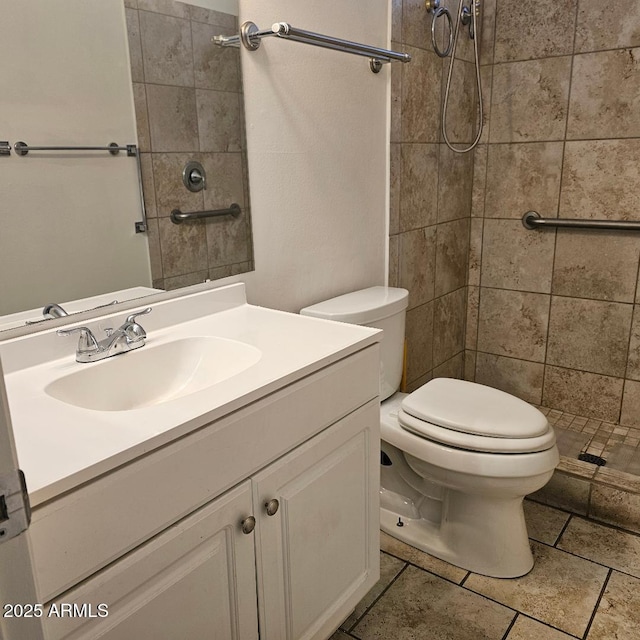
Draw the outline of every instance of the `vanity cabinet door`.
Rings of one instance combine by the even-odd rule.
[[[158,640],[258,640],[255,570],[254,533],[242,533],[241,522],[252,513],[251,484],[248,480],[169,528],[117,562],[48,605],[46,610],[62,611],[62,603],[84,605],[84,617],[50,617],[45,621],[50,640],[68,638],[87,640],[98,637],[104,640],[137,640],[143,638]],[[108,605],[108,616],[100,617],[98,604]],[[90,613],[96,617],[86,617]]]
[[[253,477],[253,498],[257,521],[256,540],[258,594],[261,640],[326,640],[376,582],[379,575],[379,403],[373,400]]]

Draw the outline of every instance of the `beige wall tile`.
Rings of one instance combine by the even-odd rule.
[[[433,373],[433,378],[440,377],[462,379],[464,370],[464,355],[462,351],[442,364],[434,368]]]
[[[139,151],[144,152],[150,151],[151,145],[149,122],[147,108],[145,84],[140,83],[133,83],[133,92],[136,121],[136,126]]]
[[[433,367],[433,338],[434,304],[431,302],[408,310],[406,320],[407,358],[407,382],[410,383],[430,372]]]
[[[127,8],[137,9],[138,7],[137,0],[124,0],[124,6]]]
[[[489,145],[487,164],[485,217],[520,219],[525,212],[532,209],[538,211],[543,217],[553,217],[557,215],[563,152],[563,142],[549,142],[545,143],[497,145]]]
[[[143,189],[143,194],[147,219],[148,218],[154,218],[158,216],[156,201],[154,177],[153,175],[152,154],[148,153],[141,153],[141,165]]]
[[[473,162],[473,179],[472,190],[471,217],[484,217],[486,184],[488,145],[484,144],[479,144],[473,152],[474,157]]]
[[[402,38],[404,43],[412,46],[431,50],[430,33],[432,16],[426,11],[423,0],[403,0],[402,5]]]
[[[469,36],[469,25],[461,28],[455,53],[457,59],[473,62],[474,58],[474,43]],[[443,49],[448,42],[449,32],[447,21],[444,17],[440,17],[438,27],[438,42]],[[459,0],[441,0],[441,6],[447,8],[453,17],[458,10]],[[482,17],[479,21],[480,32],[482,24]],[[483,11],[484,7],[480,10]]]
[[[556,471],[549,482],[543,488],[528,497],[538,502],[563,509],[575,513],[582,515],[586,515],[588,511],[590,491],[590,481],[576,478],[570,476]]]
[[[430,227],[407,232],[400,235],[400,286],[409,290],[409,309],[421,305],[433,299],[434,295],[436,242],[436,227]]]
[[[436,179],[438,172],[439,145],[431,144],[401,144],[400,194],[400,231],[406,231],[433,224],[437,221],[437,196]]]
[[[482,286],[547,293],[551,293],[551,284],[553,265],[555,233],[535,232],[525,229],[519,220],[497,220],[485,219],[484,226],[482,257]]]
[[[542,394],[544,367],[542,363],[531,362],[522,360],[478,352],[477,356],[475,381],[504,391],[533,404],[539,404],[542,399]]]
[[[191,5],[189,5],[189,14],[192,21],[214,25],[229,31],[224,35],[232,35],[234,30],[238,29],[237,20],[237,16],[219,11]]]
[[[547,363],[611,376],[624,377],[626,362],[632,315],[632,305],[591,300],[553,296],[551,306],[547,355]]]
[[[389,237],[389,264],[388,285],[391,287],[399,287],[399,238],[398,234],[393,236]]]
[[[411,64],[402,65],[402,100],[401,113],[402,126],[401,141],[406,142],[438,142],[440,137],[441,72],[442,68],[442,61],[436,54],[412,47],[406,46],[404,50],[412,56]]]
[[[400,42],[402,39],[402,24],[403,0],[391,0],[391,21],[392,23],[391,40]]]
[[[462,287],[458,290],[436,299],[434,303],[433,338],[433,365],[437,366],[443,363],[464,349],[464,335],[466,300],[466,288]]]
[[[410,393],[418,389],[428,382],[433,379],[433,371],[430,371],[425,374],[407,384],[403,391],[403,392]]]
[[[390,143],[390,195],[389,218],[389,234],[394,235],[398,233],[400,229],[400,213],[401,179],[401,151],[400,144],[394,143]]]
[[[435,296],[440,296],[465,286],[467,279],[467,273],[469,249],[469,218],[437,225],[436,242],[435,289]]]
[[[627,364],[626,377],[635,380],[640,380],[640,307],[636,306],[635,305],[634,310],[629,347],[629,351]]]
[[[390,71],[391,79],[390,138],[391,142],[402,142],[402,78],[403,72],[402,67],[405,65],[392,65]],[[398,43],[396,47],[399,51],[404,46]]]
[[[546,366],[543,393],[543,405],[572,413],[576,415],[587,416],[616,423],[619,418],[623,387],[623,380],[619,378],[609,377],[592,373],[551,366]]]
[[[640,427],[640,382],[630,380],[626,380],[625,382],[620,423],[627,426]]]
[[[242,88],[240,70],[240,51],[232,47],[222,47],[212,44],[211,37],[221,34],[221,28],[215,25],[209,25],[196,22],[192,22],[194,78],[196,88],[216,90],[218,91],[241,92]],[[222,35],[232,35],[236,28],[232,28]]]
[[[465,583],[465,587],[511,607],[573,635],[582,637],[585,633],[608,573],[607,568],[536,542],[532,542],[535,563],[532,571],[523,577],[511,580],[501,580],[472,574]]]
[[[183,211],[198,211],[204,208],[203,191],[195,193],[187,190],[182,181],[182,171],[187,162],[191,160],[202,161],[201,155],[194,153],[179,153],[165,154],[153,153],[152,157],[157,213],[159,217],[168,217],[172,210],[177,208]]]
[[[617,0],[607,7],[607,11],[602,11],[600,0],[580,0],[578,12],[575,48],[576,52],[582,52],[623,47],[631,47],[640,46],[640,4],[635,0]]]
[[[592,138],[619,138],[640,136],[640,48],[635,48],[576,55],[574,59],[567,138],[571,139]]]
[[[484,222],[482,219],[472,218],[470,226],[470,237],[468,275],[468,283],[471,287],[480,285],[480,281],[482,258],[482,250]]]
[[[166,152],[197,151],[199,147],[195,90],[190,88],[177,87],[147,84],[146,88],[152,151],[157,152]]]
[[[490,142],[514,142],[559,140],[564,137],[566,122],[571,66],[571,57],[562,57],[496,65],[494,69],[492,95]]]
[[[573,42],[577,0],[539,0],[524,7],[518,0],[501,0],[496,20],[495,33],[495,62],[502,62],[571,54],[573,50]]]
[[[461,60],[455,60],[450,85],[445,121],[447,136],[450,142],[459,143],[462,147],[469,144],[476,138],[478,125],[476,87],[476,74],[474,64]],[[443,102],[444,100],[448,66],[450,62],[450,58],[445,61],[443,68]]]
[[[561,217],[624,219],[640,219],[640,174],[637,170],[637,159],[640,155],[640,140],[615,140],[567,142],[563,170],[563,179],[560,203],[560,213]]]
[[[483,124],[483,130],[480,139],[480,144],[487,144],[489,141],[490,134],[492,85],[493,81],[493,66],[485,66],[481,68],[481,88],[482,94],[483,116],[482,122]]]
[[[593,484],[589,514],[590,518],[614,525],[633,532],[640,533],[640,495],[634,494],[600,485]]]
[[[542,294],[484,288],[481,293],[478,335],[478,350],[484,352],[540,362],[544,362],[549,310],[550,296]]]
[[[208,268],[213,268],[224,265],[243,262],[250,258],[248,237],[249,229],[245,215],[241,213],[238,217],[228,216],[208,219],[205,223],[208,253]]]
[[[438,208],[437,217],[438,223],[470,217],[472,188],[473,184],[473,155],[469,153],[463,154],[456,154],[445,145],[441,144],[439,148],[438,195]]]
[[[144,76],[140,27],[138,11],[127,8],[125,11],[127,28],[129,53],[132,79],[133,82],[144,82]]]
[[[162,250],[163,271],[166,284],[168,278],[198,271],[207,270],[207,245],[204,225],[200,223],[175,225],[168,217],[158,218],[161,252]]]
[[[589,634],[589,640],[610,640],[614,638],[634,638],[638,633],[637,618],[637,613],[640,609],[640,579],[613,571],[597,610]]]
[[[480,47],[480,65],[486,65],[493,64],[494,56],[495,25],[496,17],[496,0],[485,0],[481,9],[482,21]]]
[[[480,294],[480,288],[475,286],[469,286],[467,289],[467,312],[466,317],[465,346],[466,349],[475,351],[477,346],[478,328],[478,321]]]
[[[475,377],[476,352],[467,349],[464,353],[464,380],[475,382]]]
[[[193,53],[191,33],[191,25],[189,21],[164,15],[140,11],[140,25],[145,81],[149,83],[193,87],[194,83],[193,66]]]
[[[183,274],[173,277],[163,279],[165,290],[173,290],[205,282],[207,278],[211,279],[209,271],[206,270],[200,271]]]
[[[185,19],[189,19],[189,6],[186,4],[177,0],[138,0],[138,8],[142,10],[150,11]]]
[[[245,148],[242,138],[241,125],[241,106],[242,94],[227,92],[196,89],[196,106],[197,110],[200,151],[225,152],[238,152]]]
[[[204,197],[204,207],[208,209],[227,208],[232,203],[238,203],[244,210],[248,205],[248,192],[244,183],[241,153],[204,153],[200,155],[202,163],[207,175],[207,188],[203,191]]]
[[[559,229],[557,238],[553,279],[553,293],[563,295],[626,302],[634,302],[640,250],[636,237],[615,232],[599,231],[596,238],[593,232],[576,230],[567,231]]]

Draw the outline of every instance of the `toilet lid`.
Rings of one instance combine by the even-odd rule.
[[[429,424],[428,430],[435,426],[452,431],[484,438],[501,439],[532,439],[544,436],[549,432],[550,428],[546,417],[533,406],[511,395],[496,389],[475,383],[449,378],[435,378],[406,397],[402,403],[402,409],[405,414],[417,420],[411,430],[419,429],[418,425],[422,422]]]
[[[475,435],[439,426],[414,417],[401,408],[396,419],[401,428],[429,441],[469,451],[510,454],[523,453],[532,453],[552,448],[556,442],[555,433],[549,425],[546,432],[538,436],[530,438],[517,438],[495,437],[483,435]]]

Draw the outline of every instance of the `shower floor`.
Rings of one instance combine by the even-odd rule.
[[[579,454],[587,454],[599,457],[605,460],[605,465],[608,469],[612,469],[635,475],[640,476],[640,429],[571,414],[558,410],[545,407],[538,407],[556,431],[558,446],[561,456],[572,459],[578,459]]]

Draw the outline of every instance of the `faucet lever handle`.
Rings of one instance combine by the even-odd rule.
[[[136,318],[141,315],[145,315],[151,312],[152,311],[152,307],[147,307],[147,308],[137,313],[132,314],[130,315],[126,318],[126,322],[127,324],[131,324],[136,322]]]
[[[83,353],[97,351],[98,349],[98,344],[96,339],[92,332],[88,327],[83,326],[69,329],[58,329],[57,334],[61,336],[67,336],[79,332],[80,334],[77,349],[77,353]]]

